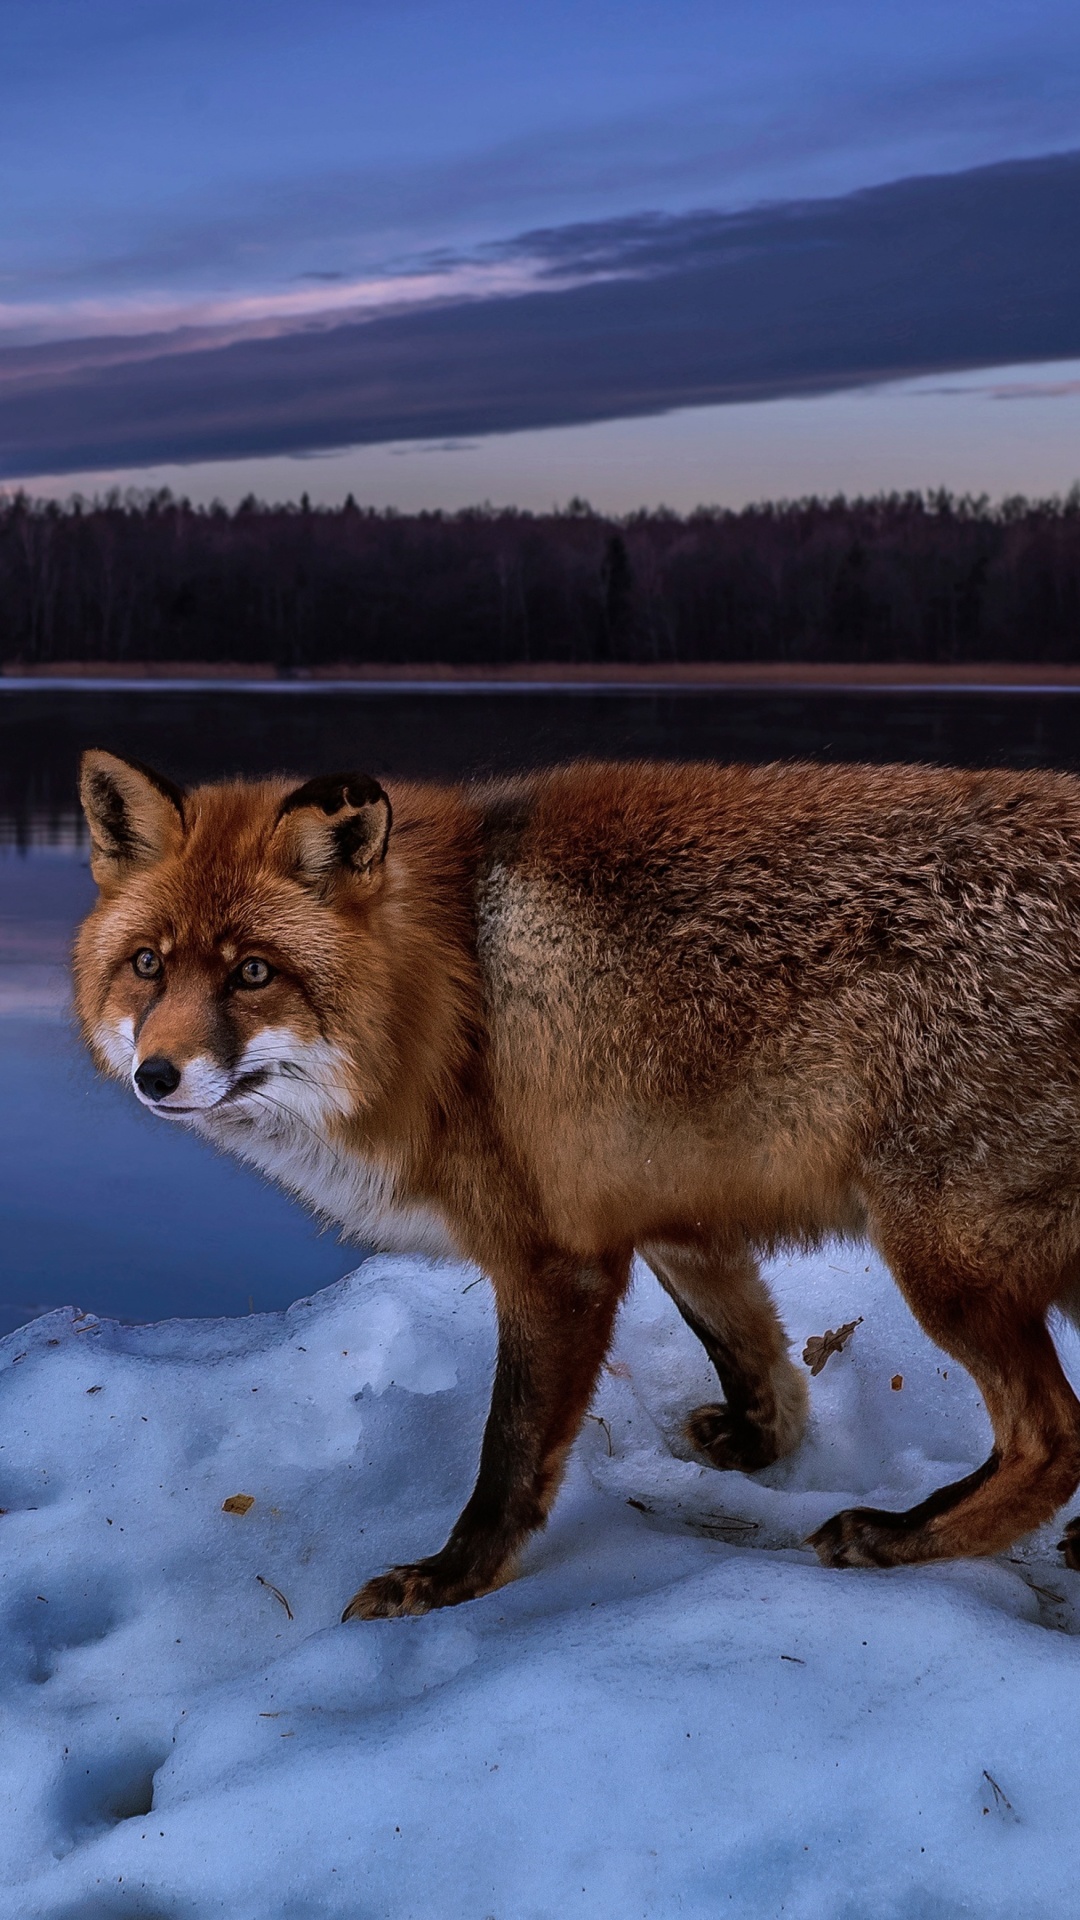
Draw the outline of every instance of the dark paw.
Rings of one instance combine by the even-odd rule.
[[[441,1568],[435,1559],[396,1567],[368,1581],[353,1597],[343,1612],[342,1620],[392,1618],[423,1614],[438,1608],[459,1604],[488,1592],[500,1582],[463,1576],[461,1572]]]
[[[1065,1535],[1058,1544],[1063,1554],[1066,1567],[1072,1570],[1080,1572],[1080,1515],[1066,1523]]]
[[[698,1407],[688,1416],[684,1430],[692,1445],[706,1457],[714,1467],[723,1470],[753,1471],[769,1464],[777,1457],[777,1452],[757,1425],[725,1405],[717,1404]]]
[[[912,1551],[913,1533],[902,1525],[905,1515],[870,1509],[849,1509],[836,1514],[809,1537],[806,1543],[814,1548],[822,1565],[832,1568],[885,1568],[919,1558],[920,1554]]]

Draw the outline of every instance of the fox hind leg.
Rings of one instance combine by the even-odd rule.
[[[926,1243],[914,1247],[907,1233],[891,1249],[884,1234],[881,1245],[905,1298],[929,1336],[971,1373],[984,1398],[994,1431],[994,1449],[981,1467],[905,1512],[847,1509],[826,1522],[810,1539],[824,1565],[885,1567],[952,1557],[994,1555],[1054,1515],[1080,1482],[1080,1406],[1065,1377],[1044,1319],[1053,1288],[1034,1282],[1025,1289],[1008,1272],[963,1271]]]
[[[775,1306],[748,1246],[723,1247],[659,1243],[641,1247],[642,1255],[711,1359],[724,1393],[724,1401],[695,1407],[686,1421],[685,1431],[692,1444],[717,1468],[754,1471],[795,1450],[804,1434],[808,1405],[807,1383],[789,1356],[786,1337]]]

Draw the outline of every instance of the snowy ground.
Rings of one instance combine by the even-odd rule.
[[[1057,1920],[1080,1911],[1079,1578],[1060,1569],[1051,1528],[1010,1559],[897,1573],[825,1572],[799,1543],[809,1529],[851,1499],[903,1505],[980,1461],[988,1447],[985,1419],[970,1383],[924,1341],[869,1253],[836,1249],[774,1268],[795,1343],[863,1313],[850,1345],[812,1383],[812,1433],[795,1460],[754,1478],[718,1474],[680,1456],[679,1417],[714,1388],[700,1352],[653,1281],[640,1277],[554,1519],[513,1585],[479,1602],[414,1621],[337,1625],[340,1608],[369,1572],[439,1545],[469,1488],[486,1402],[494,1336],[487,1287],[462,1267],[382,1258],[285,1315],[128,1327],[58,1311],[0,1343],[0,1503],[3,1507],[0,1666],[0,1908],[5,1920],[490,1920],[773,1917],[807,1920]],[[255,1497],[246,1514],[221,1511],[234,1493]]]

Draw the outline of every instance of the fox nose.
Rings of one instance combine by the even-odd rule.
[[[140,1092],[149,1099],[156,1102],[163,1100],[179,1086],[182,1077],[179,1069],[169,1060],[161,1056],[153,1056],[144,1061],[135,1071],[134,1080]]]

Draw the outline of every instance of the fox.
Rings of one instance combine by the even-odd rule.
[[[82,757],[80,787],[98,896],[74,944],[76,1010],[93,1059],[152,1113],[253,1164],[355,1243],[468,1259],[489,1277],[497,1311],[497,1355],[475,1486],[443,1547],[426,1558],[373,1574],[346,1605],[344,1620],[420,1614],[487,1594],[514,1576],[524,1545],[546,1521],[601,1370],[636,1254],[648,1265],[713,1363],[721,1397],[689,1412],[684,1432],[702,1462],[751,1474],[797,1449],[808,1421],[808,1393],[759,1265],[774,1250],[863,1235],[878,1249],[921,1327],[978,1385],[993,1427],[993,1449],[982,1466],[905,1511],[846,1508],[809,1539],[826,1568],[882,1568],[1000,1552],[1056,1514],[1080,1485],[1080,1409],[1051,1338],[1052,1314],[1080,1311],[1080,781],[1064,773],[785,763],[762,766],[582,762],[488,782],[383,784],[362,772],[181,787],[141,764],[95,748]],[[1080,1520],[1063,1541],[1067,1563],[1080,1569]]]

